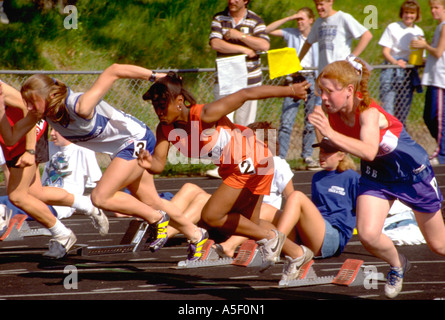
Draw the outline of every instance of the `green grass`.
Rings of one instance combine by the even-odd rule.
[[[180,68],[213,67],[215,54],[208,45],[208,37],[212,15],[226,7],[226,0],[147,0],[119,1],[79,0],[76,5],[78,12],[78,29],[64,29],[64,19],[69,15],[61,13],[56,9],[43,13],[31,0],[18,0],[11,2],[5,2],[5,6],[11,21],[10,25],[1,25],[1,37],[3,45],[0,54],[0,69],[88,70],[101,70],[114,62],[138,64],[151,68]],[[335,9],[350,13],[363,24],[369,13],[364,13],[364,8],[368,5],[376,6],[378,29],[371,29],[374,37],[371,43],[362,56],[374,65],[382,61],[381,49],[377,43],[384,29],[388,23],[398,20],[399,7],[402,1],[391,1],[375,0],[368,2],[360,2],[352,0],[337,0],[334,5]],[[276,20],[303,6],[309,6],[315,10],[312,0],[282,0],[278,1],[264,0],[253,0],[249,7],[262,16],[266,23]],[[425,31],[430,41],[436,24],[431,18],[427,1],[421,1],[423,19],[419,24]],[[285,45],[281,39],[273,38],[271,48],[279,48]],[[290,23],[285,26],[296,26]]]

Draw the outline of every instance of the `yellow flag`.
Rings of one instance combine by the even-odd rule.
[[[273,79],[279,77],[297,72],[303,69],[301,65],[295,48],[285,47],[287,48],[274,49],[268,51],[268,59],[269,67],[270,79]]]

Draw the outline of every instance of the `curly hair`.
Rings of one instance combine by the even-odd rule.
[[[143,96],[143,100],[150,100],[152,103],[155,109],[165,109],[171,101],[172,101],[181,94],[184,98],[184,103],[186,107],[190,107],[196,104],[196,101],[192,94],[187,91],[183,86],[182,78],[178,76],[175,72],[170,71],[165,77],[161,78],[154,83],[147,91]]]

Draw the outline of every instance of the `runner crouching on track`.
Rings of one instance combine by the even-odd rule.
[[[113,158],[92,192],[91,198],[95,206],[108,211],[121,213],[143,219],[149,223],[153,237],[150,241],[150,247],[153,252],[159,249],[166,243],[166,227],[171,219],[186,237],[191,241],[190,250],[195,250],[193,244],[205,238],[205,232],[184,218],[180,210],[170,203],[163,203],[157,193],[152,175],[138,165],[137,154],[143,149],[153,153],[155,138],[151,130],[141,121],[113,107],[101,99],[118,79],[137,79],[154,81],[165,74],[158,74],[148,69],[132,65],[113,64],[105,70],[85,93],[75,93],[62,82],[42,74],[33,75],[22,84],[21,93],[29,114],[11,128],[4,115],[4,108],[0,108],[0,115],[3,135],[8,144],[14,144],[43,118],[67,140],[97,152],[108,154]],[[126,187],[130,190],[131,194],[119,191]],[[60,244],[67,252],[70,248]],[[71,240],[70,245],[75,243]]]
[[[47,187],[42,186],[40,178],[39,164],[49,161],[47,122],[41,121],[32,127],[26,135],[10,146],[3,141],[3,131],[23,118],[27,111],[19,91],[5,83],[0,82],[0,108],[4,110],[5,116],[0,127],[2,134],[0,138],[0,143],[6,162],[9,175],[6,180],[8,197],[12,204],[21,209],[49,230],[52,236],[49,245],[49,249],[43,256],[58,259],[64,257],[67,251],[76,241],[76,235],[69,229],[55,216],[47,205],[55,205],[72,207],[84,213],[92,218],[94,224],[102,235],[107,234],[109,226],[107,218],[104,213],[93,205],[89,197],[78,194],[70,193],[61,188]],[[5,226],[6,231],[13,213],[5,206],[0,217],[0,224]]]
[[[151,100],[160,121],[156,134],[157,141],[153,155],[144,151],[139,154],[139,165],[153,174],[163,172],[171,142],[187,157],[192,158],[210,159],[218,166],[223,182],[208,200],[202,211],[202,219],[209,227],[217,229],[227,235],[241,235],[258,241],[263,260],[262,270],[272,265],[279,256],[286,236],[272,227],[262,227],[259,216],[263,195],[269,194],[273,176],[273,164],[272,155],[267,147],[252,134],[247,134],[225,116],[240,107],[245,101],[288,96],[304,99],[308,96],[306,90],[310,86],[307,82],[285,86],[263,86],[244,89],[209,104],[197,104],[192,95],[183,88],[182,81],[175,73],[171,72],[165,77],[156,82],[143,96],[144,100]]]

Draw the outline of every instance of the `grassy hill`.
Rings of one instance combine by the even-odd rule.
[[[63,22],[69,15],[58,9],[44,11],[31,0],[5,1],[5,9],[11,21],[10,25],[0,25],[2,49],[0,53],[0,69],[91,70],[100,70],[114,62],[138,64],[150,68],[204,68],[213,67],[215,55],[208,45],[208,37],[212,15],[224,9],[227,2],[223,0],[118,0],[110,1],[90,0],[78,0],[76,4],[78,15],[78,29],[66,29]],[[363,24],[370,14],[364,12],[365,6],[372,5],[377,9],[377,29],[370,29],[374,36],[372,42],[362,56],[374,65],[382,61],[381,49],[377,42],[387,24],[399,20],[398,13],[401,1],[374,0],[369,2],[360,2],[352,0],[336,0],[333,8],[350,13]],[[266,23],[279,19],[301,7],[308,6],[315,10],[313,0],[252,0],[249,7],[262,16]],[[427,0],[421,0],[423,19],[419,24],[424,30],[429,41],[437,23],[431,19]],[[272,42],[272,49],[286,46],[283,41],[275,38]],[[296,26],[291,24],[284,26]]]

